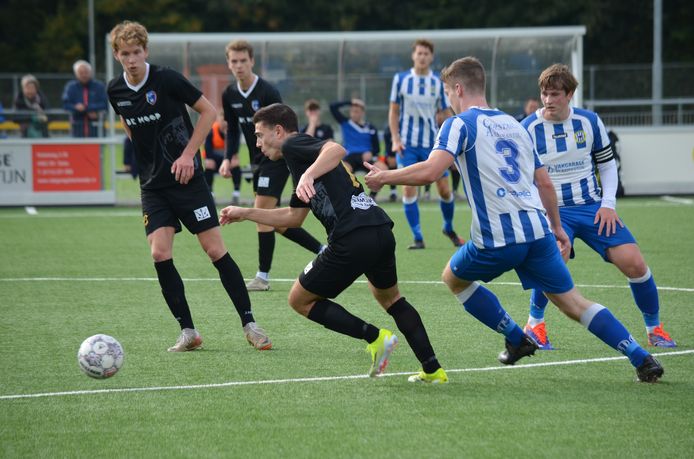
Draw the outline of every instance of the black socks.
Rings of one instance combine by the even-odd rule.
[[[241,272],[237,265],[228,253],[216,261],[212,263],[218,271],[222,283],[237,311],[243,326],[250,322],[254,322],[255,320],[252,314],[251,303]]]
[[[421,362],[424,372],[429,373],[435,372],[440,366],[430,342],[425,328],[417,311],[410,303],[406,301],[405,297],[402,297],[388,308],[387,312],[393,317],[399,330],[402,332],[419,361]]]
[[[259,267],[258,271],[266,273],[270,273],[275,245],[275,234],[274,230],[269,232],[258,232],[259,252]]]
[[[365,339],[369,344],[377,339],[379,334],[379,329],[372,325],[353,315],[340,305],[328,299],[323,299],[315,303],[308,315],[309,319],[322,325],[326,328],[339,333],[359,339]]]
[[[319,254],[321,247],[321,243],[316,239],[312,235],[302,228],[287,228],[285,232],[281,234],[288,239],[306,249],[314,253]]]
[[[182,328],[194,328],[193,322],[187,301],[185,297],[184,286],[181,278],[175,267],[172,259],[154,263],[163,296],[172,314],[179,323]]]

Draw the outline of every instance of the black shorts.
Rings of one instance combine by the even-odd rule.
[[[348,155],[343,158],[343,161],[351,166],[353,172],[362,171],[369,172],[363,164],[363,158],[362,160],[363,153],[354,153]],[[372,156],[371,164],[375,163],[378,157]]]
[[[176,232],[181,232],[181,222],[194,235],[214,227],[219,226],[219,222],[213,197],[203,176],[198,176],[185,185],[178,184],[170,187],[151,190],[145,189],[141,190],[143,220],[147,236],[158,228],[170,226],[175,228]]]
[[[279,201],[289,176],[289,171],[285,161],[282,159],[277,161],[263,160],[253,174],[253,189],[256,194],[262,196],[270,196],[274,197]]]
[[[307,265],[299,277],[300,284],[308,291],[325,298],[335,298],[355,281],[362,273],[377,289],[387,289],[397,284],[397,275],[395,253],[395,240],[390,223],[377,226],[363,227],[354,230],[330,244],[317,258]]]

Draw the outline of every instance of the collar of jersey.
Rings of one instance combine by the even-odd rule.
[[[254,74],[255,78],[253,82],[247,91],[243,91],[243,90],[240,85],[240,81],[237,81],[237,88],[239,92],[244,98],[248,98],[248,97],[254,89],[257,84],[259,80],[259,76],[255,75]]]
[[[129,82],[125,70],[123,73],[124,79],[127,86],[132,90],[136,92],[144,86],[147,81],[149,75],[150,69],[150,64],[146,62],[146,70],[144,78],[143,78],[139,84],[135,86],[133,85]]]

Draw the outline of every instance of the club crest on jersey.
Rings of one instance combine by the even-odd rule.
[[[255,111],[259,110],[260,106],[260,101],[258,100],[252,100],[251,102],[251,106],[254,111]]]
[[[146,93],[146,101],[151,105],[155,105],[155,104],[157,100],[157,95],[155,91],[151,90]]]
[[[577,144],[582,144],[586,142],[586,136],[585,131],[581,130],[579,130],[574,132],[574,134],[575,140]]]

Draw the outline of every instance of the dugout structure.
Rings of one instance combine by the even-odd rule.
[[[358,97],[366,101],[368,119],[381,130],[386,124],[390,90],[393,74],[411,68],[411,44],[418,38],[430,39],[435,45],[435,60],[432,66],[436,72],[457,58],[472,55],[481,60],[488,73],[488,99],[491,104],[513,115],[519,113],[525,100],[532,96],[538,97],[537,78],[542,70],[551,64],[559,62],[569,65],[580,82],[583,71],[583,38],[587,29],[583,26],[562,27],[356,32],[283,33],[150,33],[150,62],[171,67],[187,76],[218,107],[221,103],[221,93],[233,79],[226,65],[224,49],[227,43],[235,39],[245,39],[253,45],[255,54],[255,72],[278,87],[284,101],[295,109],[303,122],[303,102],[309,98],[318,98],[324,109],[324,121],[332,121],[327,109],[330,102]],[[116,60],[108,59],[107,74],[109,80],[122,69]],[[580,84],[573,101],[578,107],[583,103]],[[106,36],[106,56],[113,56]]]

